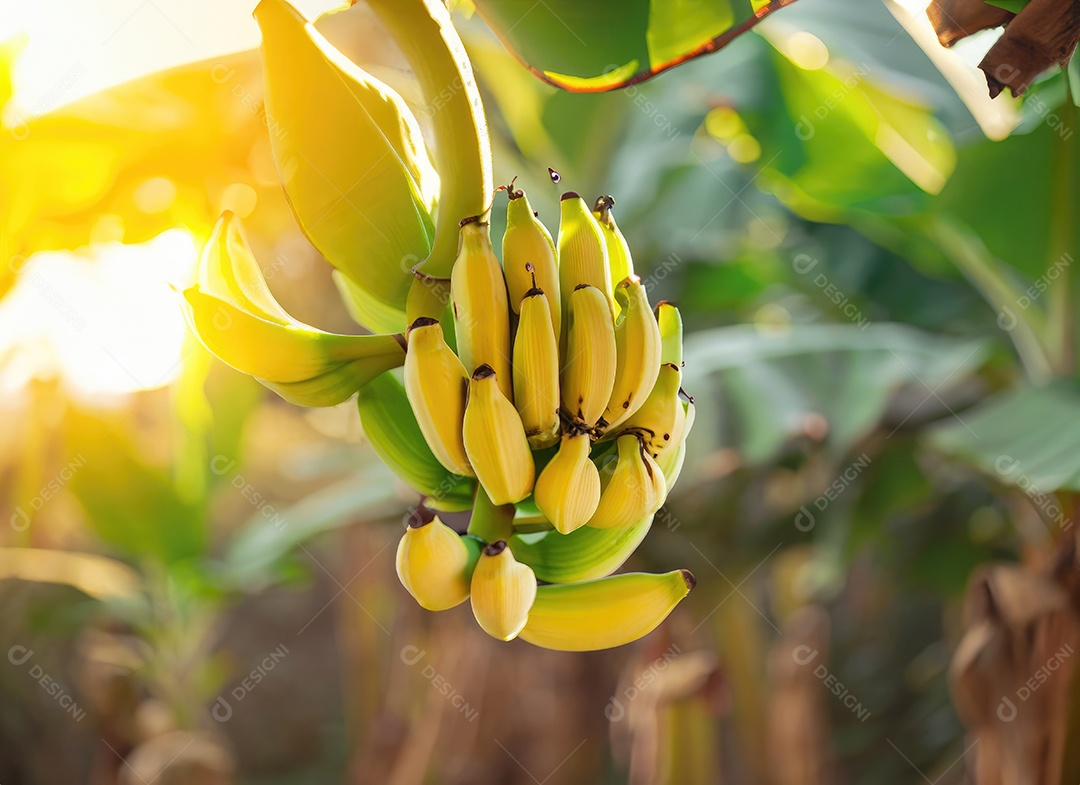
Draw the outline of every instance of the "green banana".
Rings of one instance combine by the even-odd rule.
[[[490,145],[482,102],[465,48],[452,23],[449,12],[441,0],[369,0],[369,4],[387,27],[407,59],[424,95],[433,132],[435,160],[440,179],[439,204],[433,248],[417,269],[431,278],[449,278],[458,246],[458,222],[462,218],[483,213],[493,187]]]
[[[616,647],[634,641],[655,629],[697,583],[689,570],[677,570],[663,574],[628,573],[579,583],[542,586],[537,591],[526,623],[519,633],[522,639],[541,647],[564,651],[589,651]]]
[[[616,529],[600,529],[586,526],[564,535],[556,531],[515,534],[509,541],[517,558],[531,567],[539,580],[551,583],[566,583],[589,580],[609,575],[621,566],[637,548],[646,536],[653,522],[651,515],[629,526]]]
[[[449,511],[462,511],[472,508],[476,482],[468,478],[452,473],[437,459],[426,441],[415,416],[404,386],[393,372],[386,372],[360,388],[358,395],[358,409],[365,436],[381,460],[404,482],[426,497],[425,504],[434,509]]]
[[[656,317],[661,337],[661,363],[672,364],[681,369],[683,365],[683,322],[678,308],[668,301],[660,301],[656,307]]]

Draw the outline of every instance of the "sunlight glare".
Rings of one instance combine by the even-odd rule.
[[[119,395],[162,387],[178,377],[187,330],[172,286],[182,285],[190,276],[197,256],[196,238],[184,230],[172,229],[136,246],[113,243],[93,245],[79,253],[65,251],[36,253],[25,261],[14,289],[0,302],[0,392],[16,392],[35,378],[60,377],[76,396]]]

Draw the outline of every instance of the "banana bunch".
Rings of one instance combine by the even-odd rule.
[[[469,532],[459,536],[437,518],[407,531],[398,548],[398,570],[403,584],[425,609],[449,608],[468,599],[482,629],[502,641],[519,637],[540,646],[564,650],[592,650],[624,644],[650,632],[694,586],[690,573],[611,575],[642,541],[680,470],[693,413],[692,401],[682,392],[682,324],[676,307],[663,301],[654,311],[612,214],[613,198],[602,195],[591,210],[576,192],[562,196],[560,226],[555,240],[538,218],[523,191],[510,185],[501,263],[481,216],[460,221],[458,253],[451,270],[449,314],[417,317],[408,328],[403,388],[430,453],[451,477],[475,481],[477,490]],[[459,482],[424,500],[428,506],[444,505],[461,488]]]
[[[492,636],[560,650],[599,650],[633,641],[658,626],[695,583],[688,572],[612,575],[642,542],[681,469],[695,408],[682,390],[682,324],[677,308],[663,301],[653,308],[612,212],[614,198],[601,195],[591,209],[577,193],[563,194],[556,237],[540,222],[523,190],[507,187],[507,227],[497,255],[484,218],[491,192],[490,150],[480,96],[464,49],[441,0],[371,0],[370,5],[409,61],[427,108],[427,127],[395,90],[345,58],[287,0],[260,0],[255,15],[261,29],[274,157],[298,225],[327,260],[349,312],[374,335],[327,333],[291,317],[275,299],[234,215],[222,215],[180,300],[191,329],[210,352],[296,404],[333,406],[355,395],[365,435],[380,459],[423,499],[397,549],[397,571],[403,585],[425,609],[443,610],[469,601],[479,625]],[[444,523],[437,514],[473,510],[464,535]]]

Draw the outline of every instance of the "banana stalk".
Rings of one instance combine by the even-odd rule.
[[[449,12],[441,0],[369,0],[369,4],[387,27],[407,59],[420,85],[426,104],[425,113],[433,130],[436,166],[441,180],[438,201],[439,205],[433,248],[417,269],[431,278],[449,278],[458,246],[458,222],[465,217],[483,214],[493,187],[490,145],[484,111],[467,52],[451,21]]]

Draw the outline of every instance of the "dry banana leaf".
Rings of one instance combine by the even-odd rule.
[[[1055,65],[1066,66],[1080,38],[1080,3],[1075,0],[1031,0],[1017,14],[980,0],[932,0],[927,9],[927,14],[943,46],[951,46],[961,39],[981,30],[1001,26],[1006,30],[978,65],[986,77],[990,96],[995,97],[1008,87],[1014,96],[1021,95],[1036,77]]]

